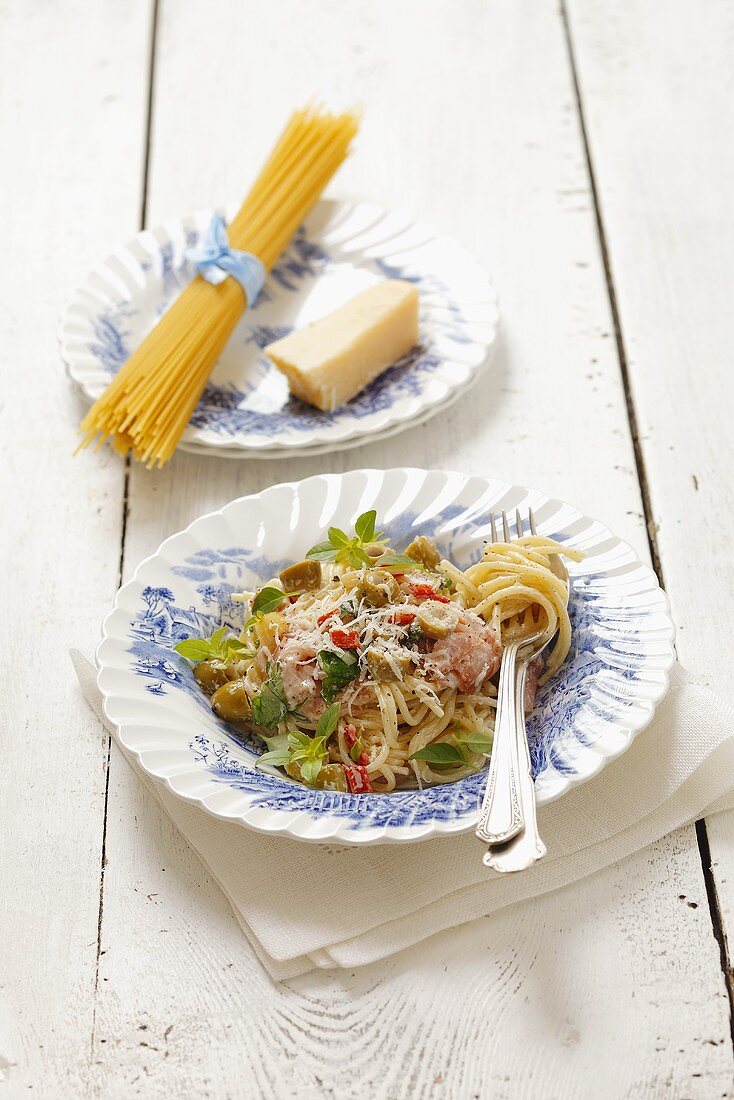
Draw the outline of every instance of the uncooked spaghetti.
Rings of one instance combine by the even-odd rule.
[[[163,465],[171,458],[204,389],[212,369],[247,306],[246,295],[239,283],[230,276],[215,286],[197,274],[123,366],[81,422],[82,448],[97,439],[100,446],[106,439],[122,454],[130,453],[150,467]],[[312,107],[294,112],[243,205],[228,227],[230,247],[255,254],[269,272],[347,154],[359,124],[355,113],[335,115]]]

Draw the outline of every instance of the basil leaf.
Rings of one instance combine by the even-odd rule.
[[[288,734],[288,742],[292,751],[301,750],[307,750],[311,744],[311,738],[305,733],[298,729],[293,729]]]
[[[463,764],[465,761],[459,749],[453,744],[439,742],[430,744],[412,754],[410,759],[422,760],[430,763],[442,765],[457,764]]]
[[[333,733],[336,728],[340,714],[340,706],[338,702],[333,702],[322,715],[318,722],[316,729],[316,736],[326,739]]]
[[[286,597],[283,591],[272,586],[266,586],[258,592],[253,601],[252,608],[253,617],[266,614],[279,608],[284,601]]]
[[[310,758],[300,762],[301,775],[305,783],[313,786],[321,770],[323,758]]]
[[[256,724],[269,728],[274,728],[287,717],[290,711],[285,695],[281,673],[278,664],[272,664],[269,669],[269,678],[263,685],[259,693],[252,701],[252,715]]]
[[[364,543],[369,543],[375,538],[376,522],[376,511],[373,509],[362,514],[355,522],[355,533],[358,539]]]
[[[492,736],[481,731],[472,731],[464,735],[455,735],[458,742],[470,752],[474,754],[489,754],[492,748]]]
[[[332,547],[337,547],[346,546],[350,541],[349,537],[345,532],[338,528],[334,527],[330,527],[328,532],[329,536],[329,541]]]
[[[306,558],[310,560],[315,560],[323,562],[335,562],[338,550],[329,542],[322,542],[312,547],[307,553]]]
[[[256,766],[268,764],[277,767],[281,767],[290,761],[290,752],[287,747],[269,751],[259,757],[256,762]]]
[[[353,568],[357,569],[364,565],[372,566],[373,561],[362,548],[354,540],[344,552],[347,556],[347,562]]]
[[[426,567],[422,564],[403,554],[399,554],[388,551],[374,562],[374,568],[384,569],[388,571],[404,572],[409,569],[412,571],[425,571]]]
[[[318,655],[319,663],[325,674],[322,680],[322,693],[325,700],[329,703],[333,702],[337,693],[349,683],[356,679],[359,673],[359,664],[356,656],[352,654],[342,656],[331,651],[323,650]]]
[[[209,642],[204,639],[189,638],[182,641],[174,646],[174,650],[186,659],[193,662],[198,662],[208,659],[211,655],[211,648]]]

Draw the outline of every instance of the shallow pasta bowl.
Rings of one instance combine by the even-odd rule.
[[[260,739],[243,740],[214,716],[188,665],[172,648],[181,638],[210,633],[219,625],[241,626],[242,609],[232,594],[260,584],[319,540],[330,525],[349,528],[360,513],[375,507],[381,526],[399,548],[419,533],[431,535],[444,555],[464,567],[480,556],[491,512],[533,509],[539,531],[586,553],[582,563],[570,563],[573,645],[566,662],[553,680],[541,688],[528,726],[538,803],[549,802],[597,773],[606,762],[623,752],[649,720],[667,688],[674,657],[672,624],[666,598],[649,566],[601,523],[536,490],[495,480],[437,471],[402,468],[385,471],[363,470],[277,485],[204,516],[164,542],[118,593],[114,608],[103,623],[103,639],[97,652],[98,682],[107,716],[116,727],[122,744],[151,776],[164,781],[173,792],[214,814],[264,832],[305,840],[353,843],[403,842],[471,830],[475,827],[485,774],[424,790],[362,795],[317,791],[257,769]]]

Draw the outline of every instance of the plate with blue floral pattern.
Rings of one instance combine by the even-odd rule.
[[[484,270],[456,241],[403,214],[389,212],[372,204],[323,200],[318,204],[271,272],[257,301],[242,317],[213,372],[181,442],[181,447],[228,456],[278,457],[322,453],[390,435],[443,409],[461,396],[478,379],[496,335],[498,316],[496,295]],[[89,400],[97,399],[113,376],[195,273],[186,251],[197,244],[211,220],[212,210],[206,210],[137,235],[131,243],[109,256],[74,294],[60,322],[60,349],[70,377]],[[328,314],[365,288],[387,277],[412,281],[420,291],[420,344],[342,408],[327,414],[290,396],[285,378],[262,351],[267,344]]]
[[[276,485],[204,516],[165,541],[120,591],[103,625],[103,639],[97,651],[98,683],[107,716],[116,727],[122,746],[137,757],[142,767],[177,794],[211,813],[273,835],[287,835],[301,840],[358,843],[406,842],[473,829],[485,780],[484,772],[428,789],[357,795],[313,789],[255,767],[263,743],[241,736],[217,719],[195,681],[189,664],[173,648],[183,638],[210,634],[220,625],[240,629],[244,610],[232,595],[262,583],[318,541],[331,524],[348,530],[363,511],[375,508],[382,527],[399,547],[420,533],[432,536],[442,553],[464,567],[478,559],[489,534],[489,512],[533,509],[540,532],[585,552],[581,563],[570,562],[573,645],[559,673],[539,691],[528,729],[538,802],[550,802],[594,775],[609,761],[622,753],[650,720],[667,687],[674,656],[674,631],[666,598],[650,568],[603,524],[538,491],[496,480],[438,471],[403,468],[319,475],[300,482]]]

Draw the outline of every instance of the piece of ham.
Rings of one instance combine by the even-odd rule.
[[[485,680],[492,677],[499,667],[501,655],[500,643],[494,632],[485,624],[475,617],[471,618],[464,617],[455,631],[436,642],[426,660],[426,669],[438,682],[441,687],[449,687],[468,693],[479,689]]]
[[[293,637],[288,637],[278,650],[278,658],[286,700],[291,708],[296,709],[309,719],[318,719],[326,708],[321,692],[318,677],[318,663],[316,650]]]
[[[544,663],[542,656],[538,655],[529,662],[527,667],[524,688],[524,704],[526,715],[529,715],[535,705],[535,701],[539,680],[542,673]]]

